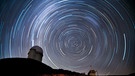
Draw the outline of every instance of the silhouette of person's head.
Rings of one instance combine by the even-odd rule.
[[[35,59],[33,60],[41,61],[42,63],[43,52],[42,48],[38,46],[34,46],[29,50],[28,54],[28,58]]]

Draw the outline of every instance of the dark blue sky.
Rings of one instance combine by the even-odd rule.
[[[93,68],[93,69],[97,70],[99,74],[127,74],[135,72],[135,32],[135,16],[134,1],[132,0],[74,0],[1,0],[0,3],[0,59],[4,58],[21,57],[26,58],[29,50],[32,46],[37,45],[43,48],[44,52],[43,63],[44,63],[52,67],[52,68],[59,69],[59,68],[79,72],[84,73],[88,73],[89,70]],[[90,67],[92,64],[92,68]]]

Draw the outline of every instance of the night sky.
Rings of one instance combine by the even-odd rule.
[[[15,58],[13,57],[27,58],[27,54],[30,48],[35,45],[42,47],[44,54],[42,62],[50,66],[55,69],[62,69],[74,71],[87,74],[90,69],[94,69],[98,71],[98,74],[129,74],[135,72],[135,15],[135,11],[133,8],[133,0],[0,0],[0,59],[5,58]]]

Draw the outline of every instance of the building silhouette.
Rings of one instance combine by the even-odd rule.
[[[98,71],[92,70],[91,69],[88,73],[88,76],[97,76],[96,73]]]
[[[54,69],[47,65],[43,63],[42,64],[43,51],[41,47],[37,46],[33,46],[32,49],[31,47],[28,53],[28,58],[8,58],[0,59],[0,69],[1,71],[0,76],[2,75],[7,76],[19,76],[17,75],[21,76],[19,75],[25,76],[96,76],[96,71],[94,70],[90,70],[88,74],[86,75],[84,74],[86,73],[80,73],[72,71],[60,69]],[[7,72],[12,72],[10,73]],[[6,72],[8,73],[5,73]]]
[[[43,52],[42,48],[38,46],[34,46],[29,50],[28,54],[28,58],[35,59],[33,60],[41,61],[42,63]]]
[[[91,70],[88,72],[88,76],[97,76],[97,71],[92,68],[92,65],[90,65]]]

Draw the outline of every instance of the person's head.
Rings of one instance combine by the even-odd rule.
[[[43,51],[41,47],[37,46],[33,46],[29,51],[28,54],[28,58],[34,59],[35,60],[42,61],[43,53]]]

